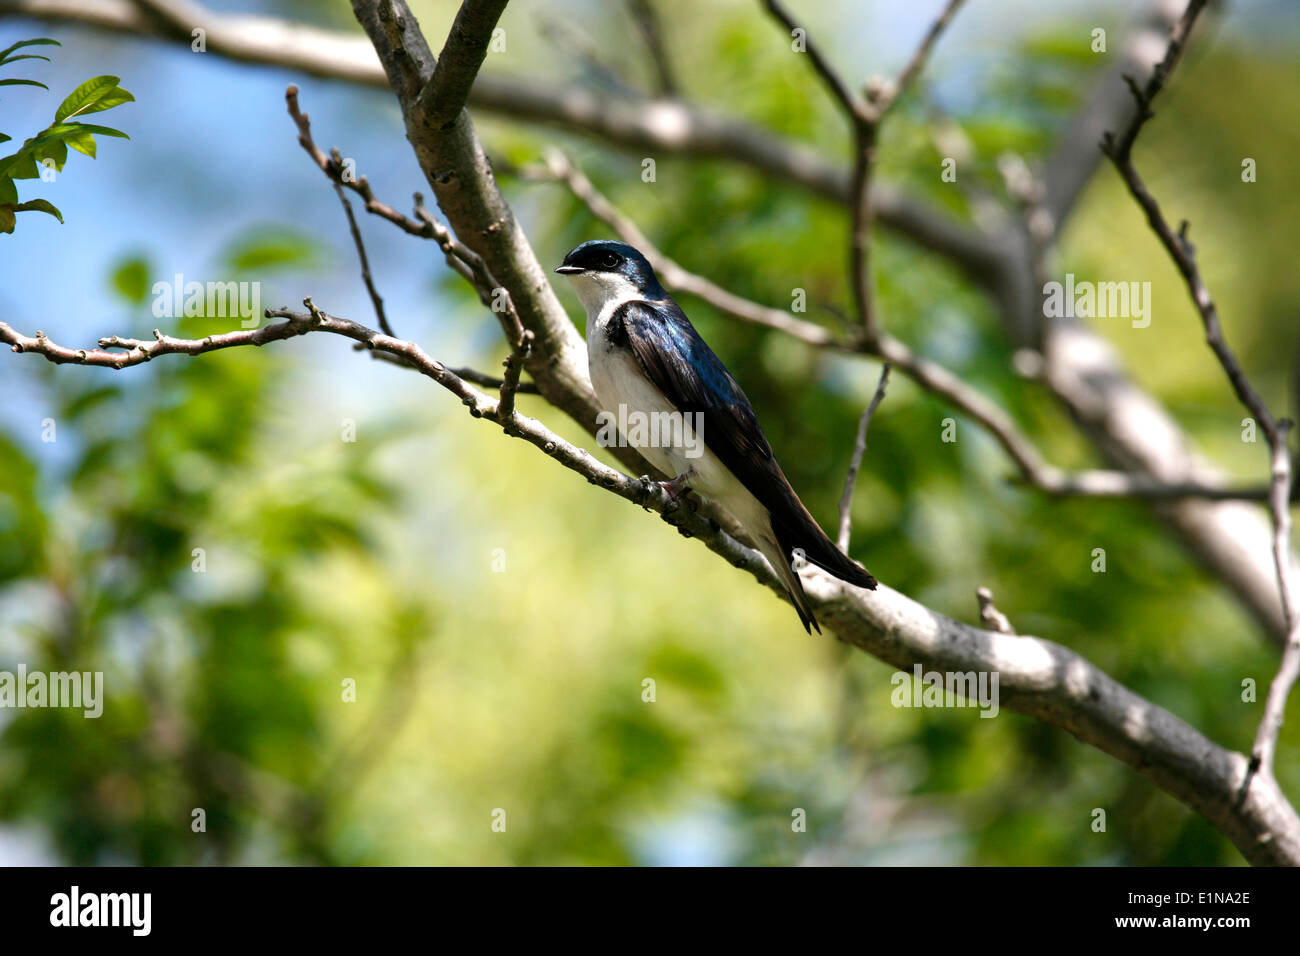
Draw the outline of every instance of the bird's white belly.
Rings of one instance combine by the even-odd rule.
[[[698,493],[722,506],[746,527],[763,528],[767,526],[768,512],[705,444],[706,434],[692,434],[682,444],[667,440],[683,435],[678,429],[660,430],[657,441],[639,440],[635,430],[630,428],[625,439],[659,470],[672,477],[692,472],[687,484]],[[667,414],[679,419],[683,416],[658,388],[649,381],[635,356],[625,349],[613,347],[604,334],[605,322],[588,321],[589,374],[598,400],[603,410],[618,420],[625,420],[633,413],[646,416]],[[687,415],[685,424],[695,427],[694,416]]]

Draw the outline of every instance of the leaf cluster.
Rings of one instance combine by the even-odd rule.
[[[42,168],[61,172],[67,160],[69,147],[92,158],[98,153],[94,135],[101,135],[129,139],[127,134],[114,128],[83,122],[75,117],[96,112],[101,112],[134,100],[134,96],[121,87],[119,76],[102,75],[91,78],[78,86],[64,99],[55,112],[52,124],[25,140],[15,152],[0,158],[0,233],[14,233],[16,224],[16,212],[42,211],[64,222],[61,211],[46,199],[36,198],[20,203],[15,180],[40,178]],[[48,38],[35,38],[18,42],[0,52],[0,67],[24,59],[50,60],[45,55],[14,52],[37,45],[60,45],[58,41]],[[36,80],[17,78],[0,78],[0,86],[33,86],[48,90],[46,85]],[[0,131],[0,143],[11,141],[13,137]]]

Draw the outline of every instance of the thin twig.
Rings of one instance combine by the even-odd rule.
[[[804,50],[814,70],[843,110],[852,117],[866,118],[868,108],[866,102],[854,94],[844,82],[812,39],[807,29],[798,25],[794,19],[779,0],[763,0],[768,12],[786,27],[792,36],[796,30],[801,30]]]
[[[510,354],[504,363],[505,373],[499,389],[499,414],[502,425],[509,432],[512,428],[516,417],[515,406],[515,397],[520,385],[520,377],[525,363],[531,351],[534,336],[531,331],[523,330],[520,340],[512,349]]]
[[[850,218],[849,272],[851,293],[858,321],[868,342],[876,342],[883,332],[874,310],[870,255],[870,238],[875,215],[871,194],[871,183],[880,124],[895,101],[919,73],[938,39],[964,0],[950,0],[939,18],[932,24],[923,41],[906,66],[898,81],[889,89],[869,88],[865,99],[852,93],[804,29],[805,50],[812,65],[849,120],[853,137],[853,164],[848,198]],[[792,31],[796,28],[794,21],[778,0],[764,0],[765,6],[774,17]]]
[[[540,34],[551,42],[562,61],[582,64],[589,79],[597,86],[605,86],[625,96],[638,97],[643,95],[640,90],[628,83],[618,70],[605,61],[598,44],[582,32],[570,19],[550,16],[538,12],[536,19]]]
[[[851,519],[851,508],[854,489],[866,448],[866,439],[871,420],[885,394],[890,367],[890,363],[884,362],[882,367],[875,393],[863,412],[859,420],[854,447],[839,506],[839,525],[837,543],[840,550],[847,555],[850,541]]]
[[[466,381],[478,385],[499,390],[505,385],[505,379],[487,374],[476,369],[468,367],[454,367],[450,370]],[[540,394],[536,383],[519,381],[515,384],[513,390],[517,394]]]
[[[849,273],[855,311],[867,341],[875,341],[881,336],[881,329],[873,308],[873,288],[870,258],[870,238],[874,216],[870,195],[871,175],[875,159],[876,124],[858,124],[855,131],[855,159],[851,184]]]
[[[371,299],[379,326],[384,333],[391,336],[395,334],[386,317],[382,297],[379,293],[373,279],[365,246],[352,207],[341,184],[336,180],[333,187],[345,213],[360,263],[363,282]],[[335,166],[342,167],[342,157],[336,149],[330,152]]]
[[[455,238],[449,229],[428,210],[420,193],[414,193],[415,219],[408,218],[393,208],[377,200],[366,176],[355,179],[344,175],[344,165],[337,149],[328,157],[312,138],[309,115],[301,111],[296,84],[286,88],[287,108],[299,131],[299,143],[322,171],[331,179],[343,202],[362,263],[362,274],[376,309],[381,327],[390,336],[379,295],[370,278],[368,259],[350,206],[342,192],[345,187],[355,192],[364,200],[367,211],[385,218],[409,234],[432,240],[438,244],[449,266],[473,286],[481,302],[500,316],[509,343],[516,348],[521,341],[524,329],[509,293],[496,282],[480,256]]]
[[[655,93],[662,97],[676,97],[680,90],[664,40],[660,20],[651,0],[628,0],[628,6],[639,33],[649,53],[655,76]]]
[[[896,82],[889,90],[867,89],[866,110],[849,114],[853,124],[855,147],[854,163],[850,192],[851,233],[850,248],[850,272],[855,308],[864,333],[869,341],[880,337],[881,326],[873,305],[873,284],[871,274],[871,233],[875,218],[875,209],[871,199],[871,184],[880,126],[891,107],[921,71],[936,42],[964,0],[951,0],[939,17],[934,21],[921,44]]]
[[[392,207],[376,199],[366,177],[355,180],[343,177],[343,169],[335,164],[314,141],[311,131],[309,115],[301,111],[298,97],[299,89],[295,84],[287,86],[285,97],[288,110],[299,131],[299,143],[317,165],[332,181],[357,193],[363,200],[367,212],[380,216],[412,235],[430,238],[428,225],[403,215]]]
[[[1191,0],[1171,35],[1165,55],[1143,87],[1130,77],[1125,78],[1138,105],[1134,117],[1119,137],[1107,132],[1101,144],[1183,278],[1201,320],[1207,344],[1214,353],[1240,402],[1258,423],[1270,451],[1270,481],[1269,508],[1273,524],[1272,550],[1286,636],[1280,668],[1269,688],[1262,719],[1253,743],[1251,770],[1272,777],[1277,740],[1282,725],[1287,699],[1300,673],[1300,624],[1297,620],[1294,575],[1290,549],[1291,523],[1289,508],[1292,478],[1288,438],[1291,422],[1274,417],[1250,381],[1224,336],[1216,305],[1201,276],[1185,220],[1175,233],[1132,162],[1132,150],[1140,131],[1153,115],[1151,105],[1163,88],[1201,11],[1207,0]]]
[[[450,266],[477,288],[476,271],[482,273],[482,261],[479,256],[454,238],[449,229],[428,211],[420,193],[414,193],[416,218],[410,218],[375,197],[367,177],[363,176],[355,179],[345,176],[342,163],[326,155],[315,142],[312,136],[309,115],[301,111],[298,97],[299,89],[292,83],[286,90],[287,108],[299,131],[299,143],[316,164],[337,187],[350,189],[362,198],[367,212],[385,219],[409,234],[437,242]]]
[[[889,91],[877,99],[877,107],[881,114],[889,109],[908,88],[923,69],[937,41],[965,0],[949,0],[945,8],[937,19],[932,23],[923,40]]]

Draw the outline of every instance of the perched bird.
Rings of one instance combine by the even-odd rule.
[[[806,631],[819,628],[791,560],[795,553],[851,585],[874,590],[878,583],[867,571],[840,552],[807,511],[780,468],[744,392],[658,280],[648,260],[631,245],[611,240],[592,240],[573,248],[555,271],[569,277],[586,312],[589,372],[598,400],[607,413],[624,423],[633,418],[675,414],[693,424],[695,434],[671,442],[646,440],[646,429],[628,429],[628,442],[659,470],[675,478],[660,484],[676,498],[688,487],[727,511],[746,531],[781,579]]]

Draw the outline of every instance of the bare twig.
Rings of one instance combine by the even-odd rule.
[[[807,29],[799,25],[779,0],[762,0],[770,14],[784,26],[792,37],[796,31],[801,31],[803,48],[814,70],[843,111],[852,117],[865,119],[869,116],[867,103],[851,91],[824,55],[818,44],[813,41]]]
[[[336,181],[333,185],[336,194],[344,209],[361,267],[361,277],[371,299],[379,326],[384,333],[391,336],[395,335],[386,317],[382,297],[379,293],[373,279],[365,246],[351,205],[341,184]],[[331,156],[335,166],[342,166],[342,159],[337,150],[332,150]]]
[[[1108,143],[1104,150],[1120,161],[1127,162],[1136,139],[1145,122],[1152,117],[1151,104],[1162,89],[1182,53],[1191,30],[1208,0],[1188,0],[1183,13],[1171,32],[1164,57],[1155,67],[1145,85],[1140,88],[1132,75],[1125,75],[1124,80],[1129,87],[1137,104],[1137,108],[1128,124],[1117,139],[1107,134]]]
[[[874,311],[870,255],[871,232],[875,218],[875,209],[871,199],[871,183],[876,155],[876,147],[881,123],[893,104],[920,72],[938,39],[964,0],[950,0],[945,9],[931,26],[921,44],[892,88],[887,90],[868,89],[865,110],[851,115],[854,130],[855,148],[854,167],[850,190],[851,233],[850,248],[850,269],[855,307],[867,340],[877,339],[881,333],[881,325]]]
[[[595,41],[579,29],[571,19],[558,16],[549,16],[539,11],[535,16],[541,34],[552,43],[563,60],[583,65],[587,79],[594,80],[596,86],[605,86],[617,91],[620,95],[641,96],[640,91],[633,87],[615,67],[608,63]]]
[[[848,199],[851,221],[850,229],[849,274],[855,312],[868,340],[876,340],[879,335],[879,328],[873,315],[869,257],[869,243],[872,215],[869,199],[870,176],[873,165],[878,114],[872,105],[852,92],[831,66],[805,28],[797,27],[792,17],[778,0],[762,0],[769,13],[793,33],[797,29],[802,29],[804,48],[812,66],[849,120],[853,131],[854,157]]]
[[[523,330],[517,343],[504,363],[505,373],[499,389],[499,417],[504,428],[509,432],[513,427],[516,415],[515,408],[515,397],[520,385],[520,377],[526,359],[531,350],[533,337],[531,332]]]
[[[473,368],[465,367],[454,367],[450,370],[466,381],[478,385],[499,390],[505,385],[505,379],[489,375]],[[519,381],[514,385],[513,390],[516,394],[538,394],[538,389],[535,383]]]
[[[841,551],[847,555],[850,541],[852,499],[857,477],[866,449],[866,439],[871,420],[877,408],[885,395],[890,366],[886,361],[882,366],[877,386],[872,398],[861,415],[856,434],[854,447],[839,506],[839,525],[837,543]]]
[[[1275,424],[1276,438],[1270,442],[1273,492],[1270,498],[1270,508],[1274,522],[1273,554],[1278,574],[1284,617],[1288,625],[1287,639],[1278,672],[1270,684],[1265,703],[1265,711],[1252,746],[1252,766],[1271,776],[1278,738],[1282,727],[1288,698],[1300,675],[1300,628],[1296,616],[1294,573],[1291,561],[1291,520],[1287,505],[1293,480],[1287,438],[1292,422],[1282,419]]]
[[[854,140],[854,157],[849,189],[850,231],[849,266],[850,283],[856,315],[868,342],[873,342],[881,336],[881,326],[874,312],[870,258],[870,236],[875,215],[871,197],[871,181],[880,124],[894,102],[919,73],[938,39],[964,0],[950,0],[939,18],[932,24],[923,41],[891,89],[869,88],[865,98],[852,93],[805,30],[803,40],[810,62],[850,122]],[[778,0],[763,0],[768,11],[790,31],[797,28],[793,19]]]
[[[335,157],[327,156],[315,142],[311,130],[309,115],[301,111],[298,95],[300,89],[294,84],[289,84],[285,96],[288,110],[299,131],[299,143],[322,171],[337,187],[350,189],[362,198],[367,212],[385,219],[411,235],[439,241],[440,246],[447,242],[444,250],[449,263],[469,279],[467,260],[453,262],[453,258],[460,259],[464,253],[455,245],[445,227],[431,216],[412,219],[375,198],[367,177],[353,178],[345,175],[345,168]],[[423,205],[417,192],[416,197],[417,207]]]
[[[987,629],[1004,634],[1012,635],[1016,633],[1008,618],[995,607],[992,591],[986,587],[979,587],[976,592],[981,622]]]
[[[932,22],[922,42],[908,62],[891,88],[877,98],[877,109],[883,115],[909,87],[922,70],[930,56],[938,39],[949,25],[952,19],[965,0],[949,0],[944,9],[936,20]]]
[[[1274,417],[1247,377],[1237,357],[1225,339],[1215,303],[1202,279],[1185,220],[1175,233],[1132,162],[1132,149],[1142,128],[1152,116],[1151,104],[1162,90],[1206,1],[1189,0],[1186,10],[1172,32],[1165,55],[1144,85],[1125,77],[1138,107],[1130,124],[1118,137],[1107,132],[1101,147],[1119,171],[1130,192],[1144,212],[1151,227],[1181,273],[1203,325],[1206,341],[1218,360],[1240,402],[1258,423],[1270,450],[1270,479],[1269,507],[1273,524],[1272,552],[1286,633],[1286,641],[1278,674],[1271,683],[1265,703],[1265,711],[1252,747],[1252,770],[1272,777],[1274,755],[1288,697],[1300,673],[1300,624],[1297,620],[1294,572],[1291,556],[1291,520],[1289,511],[1292,477],[1288,438],[1291,422]]]
[[[671,61],[664,39],[660,20],[651,0],[628,0],[629,10],[650,56],[655,75],[655,94],[664,97],[674,97],[678,95],[680,88],[675,76]]]
[[[362,278],[369,294],[381,329],[390,336],[395,334],[387,321],[382,299],[373,281],[364,242],[350,203],[344,192],[344,185],[349,186],[364,199],[367,211],[382,215],[409,231],[413,231],[402,221],[406,218],[375,200],[366,181],[359,182],[345,174],[345,167],[338,150],[332,150],[329,157],[315,144],[311,133],[309,116],[300,110],[298,99],[298,87],[291,83],[286,89],[286,101],[289,112],[299,130],[299,143],[317,165],[330,179],[347,218],[350,230],[360,261]]]

